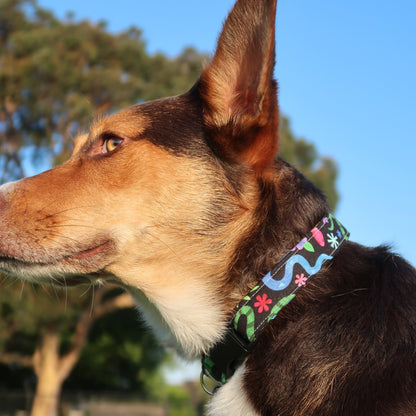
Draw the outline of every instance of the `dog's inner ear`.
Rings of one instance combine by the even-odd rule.
[[[204,121],[209,131],[214,149],[225,157],[244,163],[260,173],[276,157],[278,140],[278,124],[277,85],[273,78],[275,55],[275,24],[276,0],[239,0],[235,5],[225,23],[218,41],[217,50],[211,63],[202,73],[198,87],[204,103]]]

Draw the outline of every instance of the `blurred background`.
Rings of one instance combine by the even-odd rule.
[[[416,209],[415,185],[416,53],[415,3],[408,0],[389,2],[280,0],[278,6],[276,75],[282,114],[280,154],[324,190],[333,209],[350,231],[352,240],[368,245],[389,244],[415,266],[416,256],[413,240],[416,230],[413,215]],[[86,129],[95,116],[143,101],[181,93],[191,87],[214,50],[221,24],[233,4],[232,0],[157,2],[119,0],[115,3],[73,0],[69,3],[50,0],[0,0],[0,183],[37,173],[65,160],[71,149],[71,139],[79,132]],[[0,416],[37,414],[36,405],[42,396],[58,415],[200,415],[205,399],[197,379],[200,364],[179,362],[173,355],[160,348],[138,319],[130,297],[116,288],[58,290],[27,285],[0,276]],[[53,361],[55,366],[48,393],[39,391],[40,380],[49,372],[45,363]]]

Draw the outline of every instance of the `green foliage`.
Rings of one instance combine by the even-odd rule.
[[[152,334],[142,323],[135,309],[127,308],[117,310],[96,321],[89,335],[88,342],[82,352],[80,360],[66,383],[66,388],[78,390],[104,390],[133,391],[145,398],[150,395],[148,380],[154,378],[158,372],[159,365],[167,359],[167,353],[155,340]],[[94,290],[83,287],[67,289],[57,289],[51,286],[34,286],[18,282],[14,283],[0,275],[0,363],[7,354],[14,353],[15,363],[19,366],[25,357],[31,357],[42,336],[44,330],[53,327],[60,335],[61,353],[65,353],[71,343],[76,325],[84,311],[90,311],[94,296]],[[123,292],[118,289],[108,291],[107,298],[115,297]],[[27,375],[26,369],[21,368],[22,377]]]
[[[164,381],[160,373],[154,373],[153,376],[147,379],[147,391],[152,392],[149,398],[153,401],[161,404],[169,409],[169,416],[196,416],[204,414],[203,409],[208,400],[208,396],[201,388],[198,381],[185,383],[183,386],[173,385],[167,385]]]
[[[167,357],[166,352],[155,340],[148,328],[144,326],[134,309],[124,309],[115,312],[95,324],[89,336],[89,340],[82,352],[80,360],[65,384],[66,388],[77,390],[105,390],[134,391],[146,398],[152,393],[148,381],[157,375],[159,366]]]
[[[192,404],[190,393],[181,387],[179,386],[166,386],[166,399],[165,403],[167,403],[169,410],[169,416],[197,416],[197,410]]]
[[[280,156],[285,160],[293,165],[319,188],[323,191],[327,198],[330,208],[335,210],[339,197],[336,187],[336,181],[338,170],[335,161],[330,158],[319,156],[314,145],[303,138],[296,138],[290,127],[290,123],[288,117],[282,117],[280,127]]]
[[[81,291],[61,291],[52,287],[38,287],[20,282],[12,283],[0,275],[1,290],[0,303],[0,352],[11,351],[26,355],[32,354],[42,328],[58,326],[61,334],[65,337],[74,330],[74,321],[80,316],[82,311],[90,302],[90,296],[80,297]]]
[[[3,179],[11,179],[24,173],[21,150],[30,146],[36,161],[58,157],[56,161],[60,161],[67,156],[72,143],[69,139],[79,131],[86,128],[93,117],[142,101],[179,93],[188,89],[197,78],[201,68],[202,56],[192,49],[187,49],[174,60],[160,54],[152,55],[147,54],[140,30],[134,27],[116,35],[108,33],[103,24],[94,25],[86,21],[59,21],[50,13],[38,7],[35,1],[23,0],[1,0],[0,8],[0,152],[3,156],[0,168],[3,167]]]

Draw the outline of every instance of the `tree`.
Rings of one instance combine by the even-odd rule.
[[[121,309],[130,309],[134,308],[134,302],[128,293],[116,291],[110,287],[101,287],[94,291],[92,298],[79,290],[67,290],[60,293],[52,289],[46,292],[40,288],[33,290],[27,289],[18,294],[12,285],[3,289],[3,295],[0,301],[0,364],[15,364],[25,367],[33,367],[38,380],[31,416],[43,416],[56,415],[62,385],[78,361],[88,335],[93,324],[105,316]],[[151,357],[143,355],[142,360]],[[155,359],[150,360],[155,367]],[[112,352],[117,356],[116,349]],[[161,354],[159,349],[159,361]]]
[[[142,101],[176,94],[189,88],[197,78],[201,68],[202,56],[192,49],[187,49],[177,59],[170,59],[161,54],[147,55],[140,30],[133,27],[117,35],[109,34],[103,24],[94,25],[88,22],[60,21],[49,12],[37,6],[35,0],[0,0],[0,127],[0,182],[24,175],[25,170],[23,160],[29,149],[33,160],[50,165],[52,161],[58,162],[67,156],[72,142],[68,139],[87,126],[93,117],[108,112]]]
[[[327,198],[330,207],[335,210],[339,197],[336,187],[336,180],[338,172],[337,166],[333,159],[319,156],[314,145],[303,138],[296,138],[290,127],[290,120],[286,117],[282,117],[280,127],[280,156],[285,160],[292,164],[319,188],[323,191]]]
[[[198,78],[205,57],[190,47],[173,60],[161,54],[149,55],[140,30],[134,27],[116,35],[107,32],[105,23],[92,24],[87,21],[75,21],[70,15],[65,22],[38,6],[35,0],[0,0],[0,183],[25,175],[28,164],[36,164],[46,168],[65,159],[71,147],[70,138],[87,127],[93,117],[146,100],[177,94],[186,91]],[[32,414],[53,414],[62,384],[78,360],[92,325],[98,322],[90,337],[92,344],[86,349],[72,377],[72,382],[85,385],[89,373],[108,371],[100,377],[108,383],[124,383],[116,366],[103,368],[101,364],[109,350],[121,346],[119,366],[129,360],[144,371],[151,373],[163,356],[150,339],[140,338],[134,349],[128,338],[116,343],[109,334],[117,330],[107,312],[126,307],[128,303],[126,295],[98,288],[91,303],[81,296],[79,290],[69,289],[60,294],[58,302],[51,302],[50,294],[38,289],[34,292],[25,288],[20,296],[15,289],[5,288],[0,294],[0,361],[6,364],[19,363],[23,366],[33,366],[38,378],[37,390],[38,394]],[[331,206],[335,207],[337,196],[335,185],[337,171],[334,161],[320,157],[311,143],[295,137],[291,131],[288,119],[283,118],[281,128],[281,156],[296,166],[327,193]],[[145,357],[151,365],[147,368],[140,356],[139,343],[152,345],[153,357]],[[129,385],[139,386],[142,379],[127,372]],[[44,406],[46,396],[52,397],[50,411],[38,410]],[[71,385],[71,376],[66,384]]]
[[[141,321],[136,308],[119,308],[113,312],[95,322],[90,332],[87,343],[83,348],[80,359],[65,384],[65,388],[74,390],[93,391],[113,391],[134,392],[136,396],[148,399],[154,387],[149,384],[149,380],[159,374],[158,370],[161,364],[170,359],[170,357],[154,338],[146,325]],[[124,293],[120,289],[118,294]],[[117,294],[116,289],[113,294]]]

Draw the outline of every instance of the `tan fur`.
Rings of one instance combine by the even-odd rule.
[[[226,284],[227,273],[240,233],[251,227],[251,217],[256,195],[248,186],[244,197],[239,198],[225,184],[225,178],[212,171],[212,166],[202,160],[175,156],[161,147],[144,140],[130,140],[132,128],[128,121],[128,111],[94,122],[89,135],[83,135],[75,141],[74,153],[66,163],[52,170],[9,186],[4,196],[10,205],[5,219],[10,225],[7,236],[8,252],[19,259],[39,264],[19,265],[15,274],[38,282],[51,276],[59,283],[59,275],[66,282],[68,274],[93,274],[92,281],[112,279],[131,289],[139,299],[139,290],[158,310],[159,316],[155,318],[154,306],[149,305],[149,320],[156,319],[168,321],[177,343],[190,356],[196,356],[215,342],[221,334],[220,318],[225,316],[232,305],[223,303],[217,311],[208,308],[211,301]],[[96,138],[107,132],[126,138],[125,148],[104,162],[95,158],[102,150],[102,141]],[[213,230],[211,225],[217,212],[212,212],[212,201],[215,197],[226,211],[227,221]],[[98,255],[89,255],[91,248],[98,251]],[[238,299],[243,293],[235,293],[232,299]]]
[[[142,114],[138,115],[133,107],[130,107],[107,117],[101,117],[94,122],[91,127],[89,136],[93,138],[98,136],[104,132],[112,132],[123,138],[131,138],[138,135],[143,132],[146,127],[151,123],[150,119]],[[132,119],[134,115],[134,122]]]
[[[73,141],[73,148],[72,153],[73,155],[79,152],[82,147],[86,142],[88,139],[88,134],[84,134],[77,136]]]

